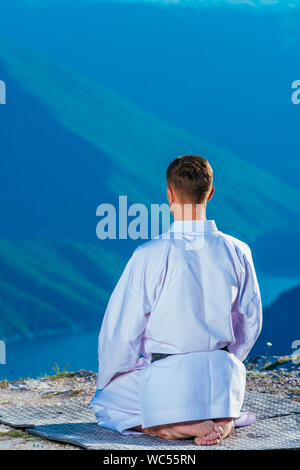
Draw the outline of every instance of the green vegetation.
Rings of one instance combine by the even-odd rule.
[[[21,430],[10,429],[7,431],[0,432],[0,437],[17,438],[22,438],[27,440],[28,441],[33,440],[38,441],[42,441],[47,440],[42,437],[38,436],[34,436],[27,433]]]
[[[65,372],[65,373],[58,375],[46,376],[45,379],[48,380],[57,380],[67,378],[71,378],[75,376],[75,372]]]
[[[24,431],[14,430],[10,430],[8,431],[0,432],[0,437],[6,437],[19,438],[24,437],[26,433],[22,432]]]
[[[39,241],[33,242],[0,240],[0,338],[5,340],[17,335],[22,338],[32,338],[35,332],[53,333],[59,329],[63,329],[76,331],[81,323],[88,324],[98,324],[101,316],[105,310],[109,295],[125,263],[123,257],[104,251],[94,244],[63,241]]]
[[[289,391],[292,393],[296,393],[300,394],[300,388],[289,388]]]
[[[69,396],[73,397],[78,395],[83,392],[83,389],[76,389],[72,391]]]
[[[65,377],[68,372],[66,372],[67,369],[69,365],[69,363],[68,363],[64,366],[62,371],[55,360],[54,365],[52,368],[55,373],[54,377],[58,378]]]
[[[44,377],[48,380],[55,380],[59,379],[68,378],[74,377],[75,373],[76,372],[71,372],[67,371],[69,364],[66,364],[61,370],[57,363],[55,360],[54,365],[52,368],[54,372],[54,375],[50,376],[46,376]]]
[[[66,393],[65,391],[58,391],[52,392],[42,396],[43,399],[50,399],[61,395],[69,397],[73,397],[77,396],[84,391],[82,390],[84,389],[74,389],[76,390],[71,390],[71,391]]]
[[[247,371],[247,377],[250,379],[256,379],[264,377],[267,375],[266,372],[262,372],[255,370],[249,370],[251,371]]]
[[[279,366],[287,363],[292,362],[293,359],[289,356],[281,356],[283,357],[279,357],[274,363],[269,362],[260,369],[263,370],[273,370],[277,368]]]

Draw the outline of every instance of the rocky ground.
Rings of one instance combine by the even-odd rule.
[[[96,375],[93,371],[82,371],[74,372],[59,372],[53,376],[34,379],[28,379],[9,382],[4,381],[0,382],[0,406],[7,406],[60,405],[73,403],[84,404],[89,403],[95,390],[95,381]],[[264,393],[270,393],[293,400],[300,401],[300,386],[299,367],[289,357],[275,358],[265,358],[259,357],[247,362],[247,390],[254,390]],[[6,449],[28,449],[79,450],[76,446],[55,443],[0,424],[0,450]]]

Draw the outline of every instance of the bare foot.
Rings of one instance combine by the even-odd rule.
[[[159,430],[163,435],[164,438],[171,439],[185,439],[197,436],[202,437],[212,433],[214,430],[214,424],[212,420],[194,420],[196,421],[191,421],[175,423],[170,424],[163,428]],[[220,435],[220,432],[217,434]]]
[[[226,437],[230,437],[234,429],[234,422],[233,418],[221,418],[217,419],[214,419],[215,424],[220,428],[221,432],[221,439],[225,439]]]
[[[196,420],[198,421],[193,421],[174,423],[146,428],[142,429],[140,426],[132,429],[136,430],[165,439],[171,440],[176,439],[185,439],[196,436],[200,439],[206,436],[210,436],[212,439],[217,440],[221,438],[221,431],[217,428],[212,420]]]
[[[204,436],[196,436],[194,440],[195,444],[200,445],[214,445],[218,444],[221,438],[222,432],[224,430],[214,423],[212,431]]]
[[[220,440],[224,439],[232,434],[234,427],[234,422],[232,418],[220,418],[218,419],[214,419],[214,432],[218,432],[222,435],[216,440],[214,434],[205,436],[202,439],[196,438],[195,441],[196,444],[205,445],[210,445],[217,444]]]

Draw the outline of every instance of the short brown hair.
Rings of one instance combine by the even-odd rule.
[[[167,182],[168,185],[174,187],[175,191],[179,192],[183,202],[201,203],[205,200],[206,196],[212,185],[213,177],[213,170],[209,163],[205,158],[195,155],[187,155],[178,157],[171,162],[166,172]]]

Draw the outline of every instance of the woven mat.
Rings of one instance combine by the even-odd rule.
[[[28,433],[37,435],[54,441],[71,443],[87,449],[128,450],[139,450],[143,449],[162,450],[174,449],[179,450],[249,450],[276,449],[300,449],[300,407],[299,403],[272,395],[255,392],[247,392],[243,409],[253,411],[257,418],[254,424],[250,426],[236,429],[233,435],[216,446],[210,447],[196,446],[191,439],[176,441],[168,441],[150,436],[142,435],[122,435],[116,432],[98,426],[93,413],[87,405],[50,406],[32,407],[18,407],[12,406],[0,407],[0,422],[14,427],[26,429]]]

